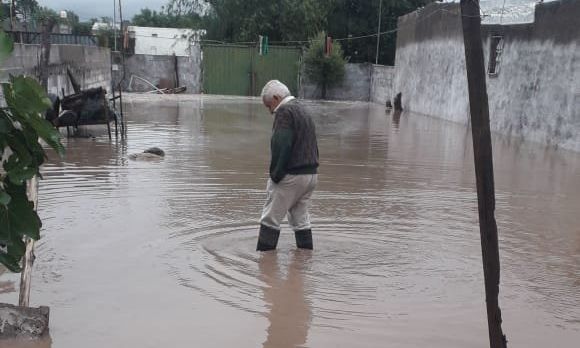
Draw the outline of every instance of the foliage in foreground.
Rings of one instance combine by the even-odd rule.
[[[26,191],[26,182],[36,176],[40,176],[40,166],[46,161],[46,153],[39,142],[40,138],[60,155],[64,154],[64,149],[60,141],[60,134],[51,124],[44,119],[43,114],[51,105],[44,91],[37,81],[30,77],[21,76],[10,77],[10,81],[2,84],[2,89],[4,96],[6,107],[0,109],[0,150],[2,167],[0,175],[0,262],[12,272],[21,272],[21,261],[26,249],[24,240],[26,237],[38,240],[40,236],[41,221],[34,208],[33,202],[29,202]],[[0,31],[0,60],[5,59],[13,51],[13,44],[5,33]]]

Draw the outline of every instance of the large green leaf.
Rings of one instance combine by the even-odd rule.
[[[6,250],[7,248],[7,253],[12,256],[17,260],[19,260],[24,256],[26,249],[26,245],[24,242],[23,238],[18,236],[13,236],[11,243],[8,244]]]
[[[47,121],[43,117],[44,112],[51,107],[51,103],[40,85],[33,79],[29,77],[18,76],[11,79],[12,84],[3,84],[3,90],[7,104],[16,120],[23,124],[24,132],[29,125],[37,134],[41,138],[61,156],[64,154],[64,148],[60,141],[61,137],[59,132]]]
[[[12,197],[11,201],[8,205],[6,220],[3,224],[2,228],[7,228],[10,235],[17,235],[21,237],[27,236],[33,239],[37,240],[40,238],[39,231],[41,226],[41,222],[34,208],[33,203],[29,201],[26,195],[26,185],[15,185],[10,182],[6,183],[6,192]]]
[[[12,131],[14,127],[12,122],[9,118],[7,114],[2,110],[0,110],[0,134],[3,135],[7,134],[11,131]]]
[[[38,172],[38,167],[34,166],[28,166],[24,167],[19,167],[9,172],[8,176],[11,182],[17,185],[22,185],[27,180],[31,180]]]
[[[26,143],[26,145],[34,163],[38,167],[42,165],[47,157],[45,152],[42,146],[39,142],[39,138],[37,133],[31,127],[25,126],[23,128],[23,132]]]
[[[25,138],[22,133],[16,133],[6,138],[8,145],[13,152],[13,153],[4,164],[4,168],[12,183],[16,185],[22,185],[24,181],[32,178],[38,170],[38,165],[26,145]]]
[[[30,77],[21,76],[17,76],[11,78],[11,84],[5,84],[5,98],[8,106],[14,115],[18,118],[22,118],[27,119],[32,116],[38,116],[51,107],[51,103],[44,91],[37,81]]]
[[[0,251],[0,263],[1,263],[12,272],[18,273],[22,271],[22,269],[20,265],[20,259],[17,259],[13,256],[6,253],[2,251]]]
[[[2,61],[8,57],[12,53],[13,49],[13,43],[12,41],[4,31],[0,31],[0,61]]]
[[[57,152],[60,156],[64,156],[64,148],[61,142],[61,136],[59,132],[47,121],[37,116],[32,116],[29,121],[29,123],[35,130],[40,138],[42,139]]]
[[[11,196],[7,193],[4,190],[0,189],[0,205],[2,205],[6,206],[10,203],[11,199]]]
[[[0,244],[5,246],[11,244],[13,236],[12,235],[12,229],[10,223],[8,207],[0,204]]]

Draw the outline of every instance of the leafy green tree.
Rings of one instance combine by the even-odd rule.
[[[33,17],[35,13],[39,10],[40,6],[36,0],[14,0],[14,9],[15,13],[21,17],[24,23],[28,23]]]
[[[203,8],[203,4],[199,1],[183,0],[170,0],[165,8],[168,14],[171,14],[175,16],[193,16],[198,15],[202,12]]]
[[[268,35],[271,41],[303,40],[314,35],[325,28],[328,13],[334,0],[210,0],[206,1],[198,0],[170,0],[165,10],[167,15],[177,18],[188,17],[201,19],[201,24],[193,27],[202,27],[208,31],[207,38],[223,41],[255,41],[259,35]],[[205,12],[204,17],[199,15]],[[178,20],[173,23],[180,23]]]
[[[0,2],[0,20],[10,19],[10,3]]]
[[[140,13],[134,16],[132,20],[132,24],[137,26],[171,28],[187,28],[196,29],[201,27],[201,18],[199,14],[193,13],[182,14],[183,9],[177,10],[175,14],[168,9],[164,8],[160,12],[149,10],[151,9],[142,9]]]
[[[80,22],[73,24],[72,30],[72,34],[79,35],[92,35],[92,27],[94,23],[95,22]]]
[[[32,17],[37,24],[40,23],[49,21],[49,20],[54,22],[55,23],[60,23],[61,19],[58,13],[54,10],[50,8],[46,7],[38,7],[32,15]]]
[[[381,32],[394,31],[380,36],[379,63],[392,65],[394,61],[396,41],[397,18],[427,4],[435,0],[206,0],[169,0],[168,4],[160,13],[144,9],[138,19],[141,26],[147,23],[161,23],[154,26],[185,27],[200,28],[199,22],[187,23],[181,22],[181,18],[199,18],[200,14],[205,13],[201,19],[201,28],[207,30],[207,39],[231,42],[256,42],[258,35],[268,35],[271,43],[276,44],[277,41],[301,41],[293,44],[298,44],[325,29],[333,38],[354,38],[343,42],[344,53],[350,62],[375,62],[379,11],[381,15]],[[162,19],[169,18],[169,23]]]
[[[310,41],[310,45],[304,57],[305,71],[306,75],[314,82],[320,86],[322,90],[322,98],[326,100],[327,89],[341,82],[344,78],[346,61],[343,57],[343,53],[341,45],[337,42],[333,43],[331,52],[325,55],[325,43],[326,33],[321,31],[315,38]]]
[[[398,17],[411,12],[434,0],[334,0],[334,6],[328,17],[328,31],[331,36],[338,38],[358,37],[377,33],[378,25],[379,6],[382,1],[381,18],[381,32],[396,30]],[[375,62],[377,36],[369,36],[369,37],[343,41],[343,47],[344,51],[350,62]],[[396,32],[380,35],[379,63],[393,65],[395,56],[396,38]]]
[[[1,83],[7,107],[0,109],[0,149],[2,168],[0,172],[0,263],[13,272],[21,272],[21,260],[25,252],[25,238],[39,239],[40,235],[41,221],[34,208],[34,204],[28,200],[26,190],[26,181],[40,175],[40,166],[46,161],[46,155],[39,138],[62,155],[64,151],[58,131],[44,119],[43,114],[52,105],[41,86],[33,78],[21,76],[10,77],[10,82]],[[5,58],[12,52],[13,44],[6,34],[0,31],[0,60]]]

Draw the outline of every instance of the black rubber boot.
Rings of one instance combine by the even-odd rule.
[[[276,249],[280,233],[280,231],[261,224],[260,226],[259,237],[257,245],[257,251],[267,251]]]
[[[312,250],[313,248],[312,232],[310,228],[305,230],[301,230],[295,231],[296,244],[298,248],[304,249],[308,249]]]

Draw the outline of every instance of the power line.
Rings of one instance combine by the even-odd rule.
[[[354,36],[345,37],[333,39],[333,41],[337,41],[339,42],[371,38],[395,33],[402,29],[400,27],[376,33]],[[436,14],[443,12],[464,17],[479,17],[477,16],[472,16],[462,15],[452,11],[447,9],[455,4],[454,3],[448,3],[446,6],[433,11],[416,21],[409,24],[415,25],[424,21]],[[256,45],[258,41],[237,41],[229,42],[217,40],[195,39],[196,40],[189,40],[193,42],[204,43],[228,44],[237,45]],[[294,40],[270,41],[270,44],[305,44],[313,42],[322,42],[325,40],[313,39],[307,40]],[[179,37],[168,37],[158,36],[154,38],[176,39]],[[138,37],[152,37],[154,36],[135,34]],[[483,18],[489,15],[483,14],[479,16]],[[420,12],[423,9],[419,9]]]

